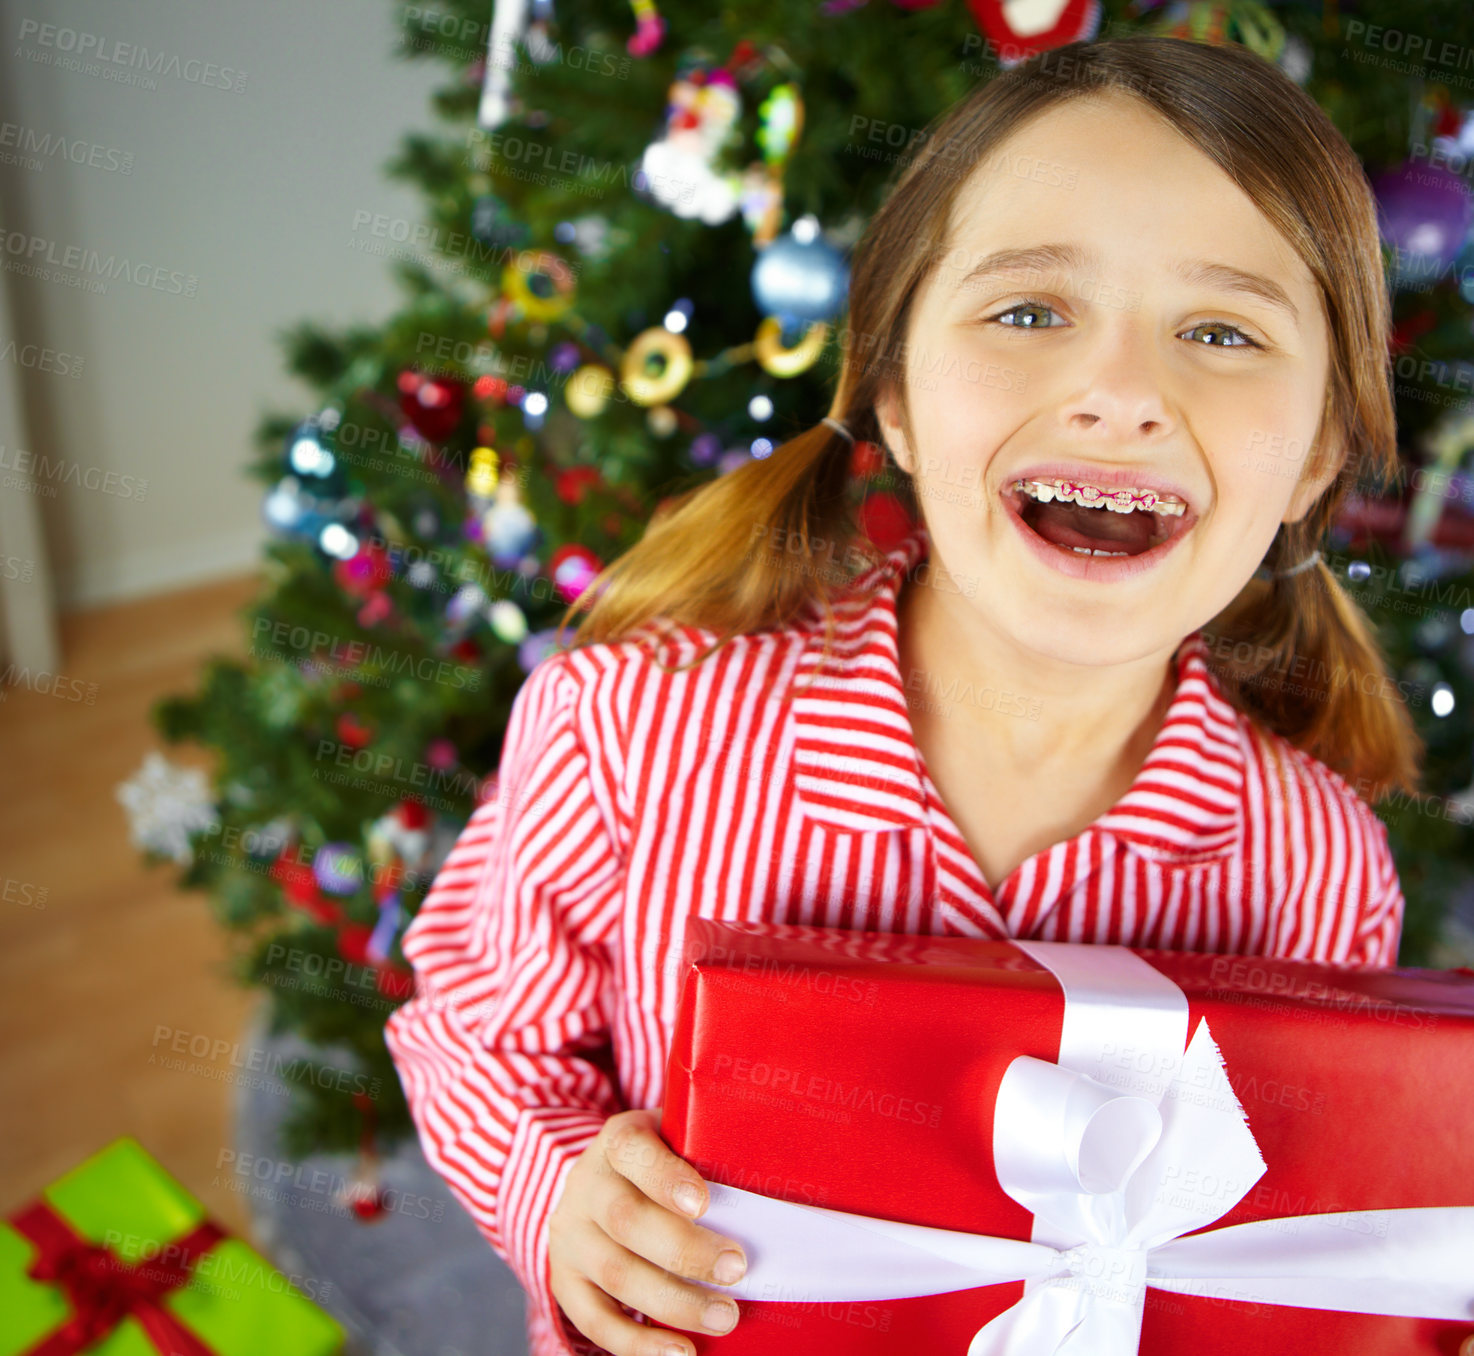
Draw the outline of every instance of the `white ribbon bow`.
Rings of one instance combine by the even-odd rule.
[[[1138,1350],[1147,1287],[1222,1299],[1359,1313],[1474,1320],[1474,1208],[1438,1207],[1335,1213],[1264,1220],[1192,1235],[1231,1211],[1267,1169],[1205,1020],[1185,1049],[1187,999],[1172,981],[1124,947],[1014,942],[1061,981],[1067,1002],[1058,1064],[1021,1055],[1002,1080],[993,1117],[993,1158],[1000,1187],[1035,1215],[1032,1242],[926,1227],[787,1202],[713,1182],[703,1225],[744,1244],[749,1264],[743,1280],[719,1291],[749,1300],[809,1302],[882,1300],[935,1294],[1024,1280],[1024,1298],[976,1332],[966,1356],[1130,1356]]]

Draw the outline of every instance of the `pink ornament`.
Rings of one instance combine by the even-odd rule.
[[[366,628],[370,628],[385,620],[392,614],[393,608],[387,592],[379,591],[372,595],[357,614],[360,625]]]
[[[382,589],[393,576],[393,568],[386,550],[376,544],[370,543],[362,546],[350,559],[335,561],[333,568],[333,574],[340,587],[352,596],[366,599]]]
[[[553,579],[556,590],[565,600],[571,602],[578,598],[604,566],[593,552],[578,544],[568,544],[555,551],[549,563],[549,572]]]
[[[632,56],[645,57],[656,51],[664,38],[666,27],[665,20],[658,14],[643,16],[637,21],[637,32],[627,40],[627,49]]]

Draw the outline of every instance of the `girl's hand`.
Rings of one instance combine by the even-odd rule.
[[[745,1274],[746,1260],[739,1243],[691,1222],[710,1203],[702,1177],[662,1141],[657,1130],[660,1108],[631,1110],[612,1115],[572,1166],[549,1222],[550,1289],[568,1317],[583,1334],[616,1356],[695,1356],[690,1342],[673,1332],[636,1323],[619,1309],[616,1299],[656,1321],[691,1331],[724,1334],[736,1326],[737,1303],[679,1278],[731,1284]]]

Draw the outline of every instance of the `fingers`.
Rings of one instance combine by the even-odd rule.
[[[560,1299],[571,1320],[589,1337],[619,1356],[655,1356],[679,1348],[683,1356],[691,1356],[692,1347],[679,1334],[639,1325],[626,1317],[612,1301],[620,1301],[661,1325],[720,1336],[732,1330],[739,1316],[735,1300],[685,1281],[608,1237],[594,1221],[586,1224],[587,1233],[575,1241],[575,1250],[583,1260],[574,1284],[562,1287],[567,1293]]]
[[[568,1283],[566,1296],[560,1301],[569,1319],[583,1335],[614,1356],[692,1356],[693,1348],[675,1334],[641,1325],[628,1318],[611,1297],[585,1278],[573,1276]]]
[[[718,1233],[686,1219],[647,1197],[629,1182],[616,1181],[599,1188],[592,1203],[591,1217],[608,1239],[675,1276],[724,1285],[734,1283],[745,1273],[746,1263],[740,1245]]]
[[[652,1200],[691,1217],[698,1217],[710,1203],[705,1183],[695,1169],[671,1150],[658,1135],[658,1109],[623,1112],[609,1119],[606,1158],[614,1169],[633,1183]]]
[[[722,1336],[734,1327],[740,1314],[734,1299],[708,1287],[733,1284],[746,1272],[746,1261],[741,1244],[693,1221],[710,1204],[707,1188],[699,1173],[659,1138],[659,1108],[616,1113],[576,1163],[550,1221],[549,1248],[554,1294],[577,1329],[616,1356],[695,1356],[689,1341],[678,1333],[633,1322],[619,1307],[622,1303],[657,1325]]]
[[[689,1225],[682,1230],[681,1221],[667,1212],[673,1210],[686,1217],[698,1217],[709,1206],[709,1194],[699,1173],[664,1143],[657,1131],[659,1109],[621,1113],[611,1121],[605,1159],[621,1178],[633,1184],[658,1209],[639,1212],[617,1190],[603,1197],[604,1210],[599,1220],[611,1237],[678,1274],[721,1284],[735,1283],[746,1271],[746,1258],[740,1243],[702,1226]],[[635,1218],[616,1218],[610,1211],[630,1211]],[[648,1242],[661,1250],[649,1251],[643,1244]]]

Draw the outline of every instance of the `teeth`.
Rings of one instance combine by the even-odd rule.
[[[1097,507],[1124,514],[1140,509],[1169,516],[1182,516],[1186,510],[1186,503],[1174,497],[1161,497],[1154,490],[1129,488],[1107,491],[1095,486],[1058,479],[1052,480],[1018,480],[1013,488],[1028,494],[1043,504],[1057,500]]]
[[[1078,547],[1071,547],[1072,551],[1085,555],[1119,557],[1129,554],[1125,552],[1115,552]]]

